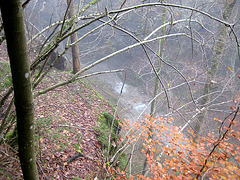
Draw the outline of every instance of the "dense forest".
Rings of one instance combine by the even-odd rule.
[[[19,0],[0,0],[0,35],[0,179],[163,179],[240,179],[240,124],[239,120],[240,82],[240,47],[239,43],[240,31],[240,0],[188,0],[184,1],[168,0]]]

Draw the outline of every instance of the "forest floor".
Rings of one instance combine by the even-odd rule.
[[[95,131],[97,124],[97,117],[104,112],[111,114],[114,112],[112,106],[86,83],[83,81],[78,81],[71,84],[69,84],[37,97],[34,101],[35,105],[35,143],[37,163],[40,179],[95,179],[93,180],[102,179],[104,175],[103,162],[103,157],[101,149],[101,144],[97,138],[97,135]],[[21,171],[20,164],[16,149],[14,149],[5,142],[0,147],[0,179],[23,179]],[[68,78],[72,74],[53,70],[34,91],[42,90],[58,82]],[[79,156],[72,160],[71,158],[75,157]]]

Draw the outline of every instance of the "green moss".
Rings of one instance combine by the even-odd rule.
[[[118,120],[114,120],[112,131],[111,128],[113,120],[113,116],[107,113],[104,113],[98,117],[98,127],[96,129],[99,135],[98,137],[99,141],[101,141],[103,149],[105,149],[107,151],[111,151],[109,152],[114,153],[114,150],[107,150],[108,147],[109,140],[109,136],[111,133],[111,142],[115,142],[115,143],[117,147],[117,143],[119,132],[120,130],[118,126],[119,124]]]
[[[94,0],[89,3],[91,5],[92,5],[96,4],[99,0]]]
[[[5,62],[0,62],[0,89],[8,88],[12,83],[11,71],[9,63]]]
[[[120,129],[119,125],[119,121],[115,119],[111,115],[107,113],[103,113],[103,115],[106,121],[106,123],[110,129],[112,125],[113,122],[113,129],[115,134],[118,134],[119,132],[119,127]],[[113,120],[113,118],[114,119],[114,123]]]
[[[95,129],[98,133],[98,137],[97,137],[100,142],[101,142],[102,146],[103,149],[106,150],[108,146],[108,141],[109,135],[111,131],[111,129],[107,123],[107,121],[105,117],[103,116],[105,115],[100,115],[98,118],[98,125],[96,129]],[[111,135],[114,136],[114,134]]]
[[[98,133],[98,139],[101,143],[103,152],[105,152],[104,156],[109,157],[106,159],[111,159],[112,156],[121,148],[119,144],[118,140],[120,137],[119,133],[120,131],[119,120],[113,119],[115,118],[113,116],[108,113],[104,112],[98,118],[98,127],[95,129]],[[126,154],[124,152],[119,159],[118,158],[119,163],[118,167],[122,168],[125,167],[127,160]],[[111,140],[110,142],[111,144],[110,148],[112,148],[108,150],[109,136],[111,132]],[[112,122],[113,123],[112,132],[111,130]],[[112,145],[113,143],[114,141],[115,146]],[[107,161],[106,164],[108,163]]]
[[[12,148],[17,149],[18,145],[17,138],[18,137],[17,134],[17,127],[15,127],[13,131],[9,132],[6,136],[6,140],[8,141],[6,141]]]

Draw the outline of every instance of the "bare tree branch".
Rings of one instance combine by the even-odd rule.
[[[235,119],[236,118],[239,111],[239,102],[236,106],[236,110],[233,112],[231,113],[235,115],[233,117],[231,121],[232,122],[229,122],[228,128],[226,130],[223,134],[222,136],[220,133],[219,137],[214,145],[212,149],[205,160],[203,165],[201,169],[199,174],[196,177],[197,180],[201,174],[206,166],[208,161],[208,160],[211,156],[215,150],[224,139],[229,131]]]

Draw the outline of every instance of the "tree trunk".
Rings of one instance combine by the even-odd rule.
[[[27,52],[27,46],[24,26],[22,10],[21,1],[19,0],[1,0],[0,5],[6,38],[7,42],[7,47],[10,61],[14,91],[15,103],[17,118],[18,142],[20,161],[24,179],[34,180],[38,179],[38,175],[35,157],[34,152],[34,126],[33,128],[34,120],[34,108],[32,92],[31,80],[30,73],[29,60]]]
[[[231,69],[233,69],[235,73],[240,70],[240,55],[237,53],[239,53],[237,49],[234,55],[232,65],[233,63],[233,68]],[[238,72],[235,76],[234,80],[235,88],[234,88],[236,92],[238,92],[236,96],[236,97],[240,96],[240,79],[239,81],[240,72]],[[238,47],[239,49],[240,51],[240,47]]]
[[[209,93],[211,93],[213,89],[213,85],[212,81],[214,80],[216,73],[218,69],[218,66],[220,62],[224,49],[225,44],[225,40],[227,36],[227,28],[225,25],[221,24],[220,30],[218,36],[218,38],[213,50],[213,56],[211,60],[210,65],[207,72],[207,80],[204,86],[203,94],[206,95],[202,100],[201,103],[202,107],[203,106],[207,105],[210,101],[210,97]],[[229,21],[235,4],[236,2],[236,0],[226,0],[223,12],[223,18],[225,21]],[[200,133],[202,124],[203,124],[205,118],[207,113],[207,108],[201,112],[201,113],[198,118],[198,122],[195,124],[194,128],[196,133]]]
[[[72,46],[72,54],[73,70],[73,74],[76,74],[80,69],[80,60],[78,43],[77,43]],[[74,17],[75,13],[74,2],[74,0],[67,0],[68,5],[70,3],[71,3],[69,7],[69,11],[68,15],[70,19],[71,18]],[[73,43],[78,40],[77,32],[75,32],[75,33],[71,35],[71,43]],[[74,30],[75,25],[73,25],[72,30]],[[74,20],[73,23],[75,22]]]
[[[159,40],[159,49],[158,56],[162,58],[164,53],[165,43],[165,38]],[[155,118],[156,116],[156,99],[154,99],[151,104],[150,115],[150,116]],[[153,98],[155,98],[157,96],[159,87],[159,80],[157,76],[155,79],[155,85],[153,94]],[[165,24],[166,20],[166,15],[167,11],[166,8],[163,8],[162,21],[161,23],[162,25]],[[146,173],[147,163],[147,157],[144,162],[142,174],[143,175],[147,174]],[[161,66],[162,66],[161,60],[158,61],[157,73],[159,74],[161,70]],[[161,36],[162,36],[166,35],[166,27],[164,26],[161,30]],[[149,131],[152,132],[153,132],[152,126]],[[151,136],[149,135],[148,137],[150,138]],[[146,153],[150,153],[149,151]]]
[[[165,38],[159,40],[159,49],[158,56],[162,58],[163,58],[164,51],[165,47]],[[156,99],[154,99],[151,104],[150,116],[154,117],[155,119],[156,113]],[[154,89],[153,98],[158,94],[159,84],[159,80],[156,76],[155,81],[155,85]],[[166,15],[167,11],[166,8],[163,8],[162,23],[161,23],[162,25],[166,23]],[[160,59],[158,62],[157,73],[159,74],[161,70],[162,65],[162,61]],[[167,35],[166,34],[166,27],[164,26],[161,30],[161,36]]]

